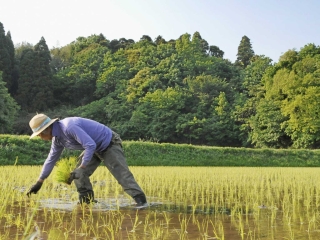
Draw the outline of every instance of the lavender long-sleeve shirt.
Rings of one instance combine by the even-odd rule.
[[[112,136],[112,130],[106,126],[95,121],[88,119],[77,117],[70,117],[53,123],[52,128],[52,133],[53,137],[50,151],[41,171],[40,178],[43,179],[47,178],[50,174],[55,164],[59,159],[64,148],[75,150],[85,150],[82,160],[82,165],[87,165],[90,160],[95,152],[100,152],[106,149],[110,143]]]

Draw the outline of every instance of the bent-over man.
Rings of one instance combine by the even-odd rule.
[[[138,208],[148,206],[146,197],[143,191],[137,183],[127,164],[122,147],[122,141],[117,133],[113,132],[110,128],[98,122],[89,119],[77,117],[69,117],[61,120],[57,119],[51,119],[44,114],[37,114],[30,120],[29,124],[33,132],[30,139],[38,135],[43,140],[52,141],[51,148],[47,158],[44,163],[38,180],[30,189],[27,193],[28,197],[32,193],[36,194],[42,186],[44,180],[50,175],[64,148],[75,150],[84,150],[80,156],[77,168],[70,174],[70,183],[74,180],[79,196],[79,200],[80,204],[85,203],[95,202],[93,189],[89,178],[95,171],[102,161],[124,190],[128,194],[135,200]]]

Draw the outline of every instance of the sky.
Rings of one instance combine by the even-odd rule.
[[[109,40],[124,38],[138,41],[143,35],[147,35],[154,39],[160,35],[166,40],[175,39],[186,33],[192,35],[197,31],[211,45],[216,45],[225,53],[224,57],[233,62],[237,59],[237,50],[242,37],[246,35],[250,40],[255,54],[264,55],[271,58],[274,62],[278,62],[280,56],[290,49],[298,50],[310,42],[320,46],[320,0],[192,0],[91,0],[87,1],[79,0],[12,0],[8,1],[0,0],[0,21],[4,26],[5,32],[10,31],[14,44],[26,42],[36,45],[43,36],[49,48],[65,46],[78,38],[102,33]]]

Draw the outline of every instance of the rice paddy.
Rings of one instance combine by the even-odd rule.
[[[91,178],[94,187],[97,204],[85,206],[77,205],[78,194],[74,185],[68,185],[57,182],[54,178],[54,171],[44,183],[38,194],[27,197],[26,192],[39,176],[41,166],[5,166],[0,168],[1,189],[0,202],[0,239],[121,239],[159,239],[163,240],[190,239],[194,240],[211,239],[235,240],[240,239],[320,239],[320,168],[261,168],[217,167],[130,167],[137,181],[146,193],[150,207],[138,211],[132,207],[133,200],[123,192],[121,188],[105,167],[100,166]]]

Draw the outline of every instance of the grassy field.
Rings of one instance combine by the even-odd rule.
[[[1,187],[0,204],[0,239],[138,239],[200,239],[269,239],[320,239],[320,168],[279,168],[216,167],[130,167],[147,196],[151,207],[141,210],[136,210],[130,205],[134,203],[131,198],[126,195],[105,167],[99,167],[92,177],[96,197],[99,203],[92,206],[77,206],[77,193],[74,185],[69,186],[55,182],[55,170],[45,182],[39,193],[28,198],[25,193],[37,178],[41,168],[40,166],[1,166],[0,171]]]

